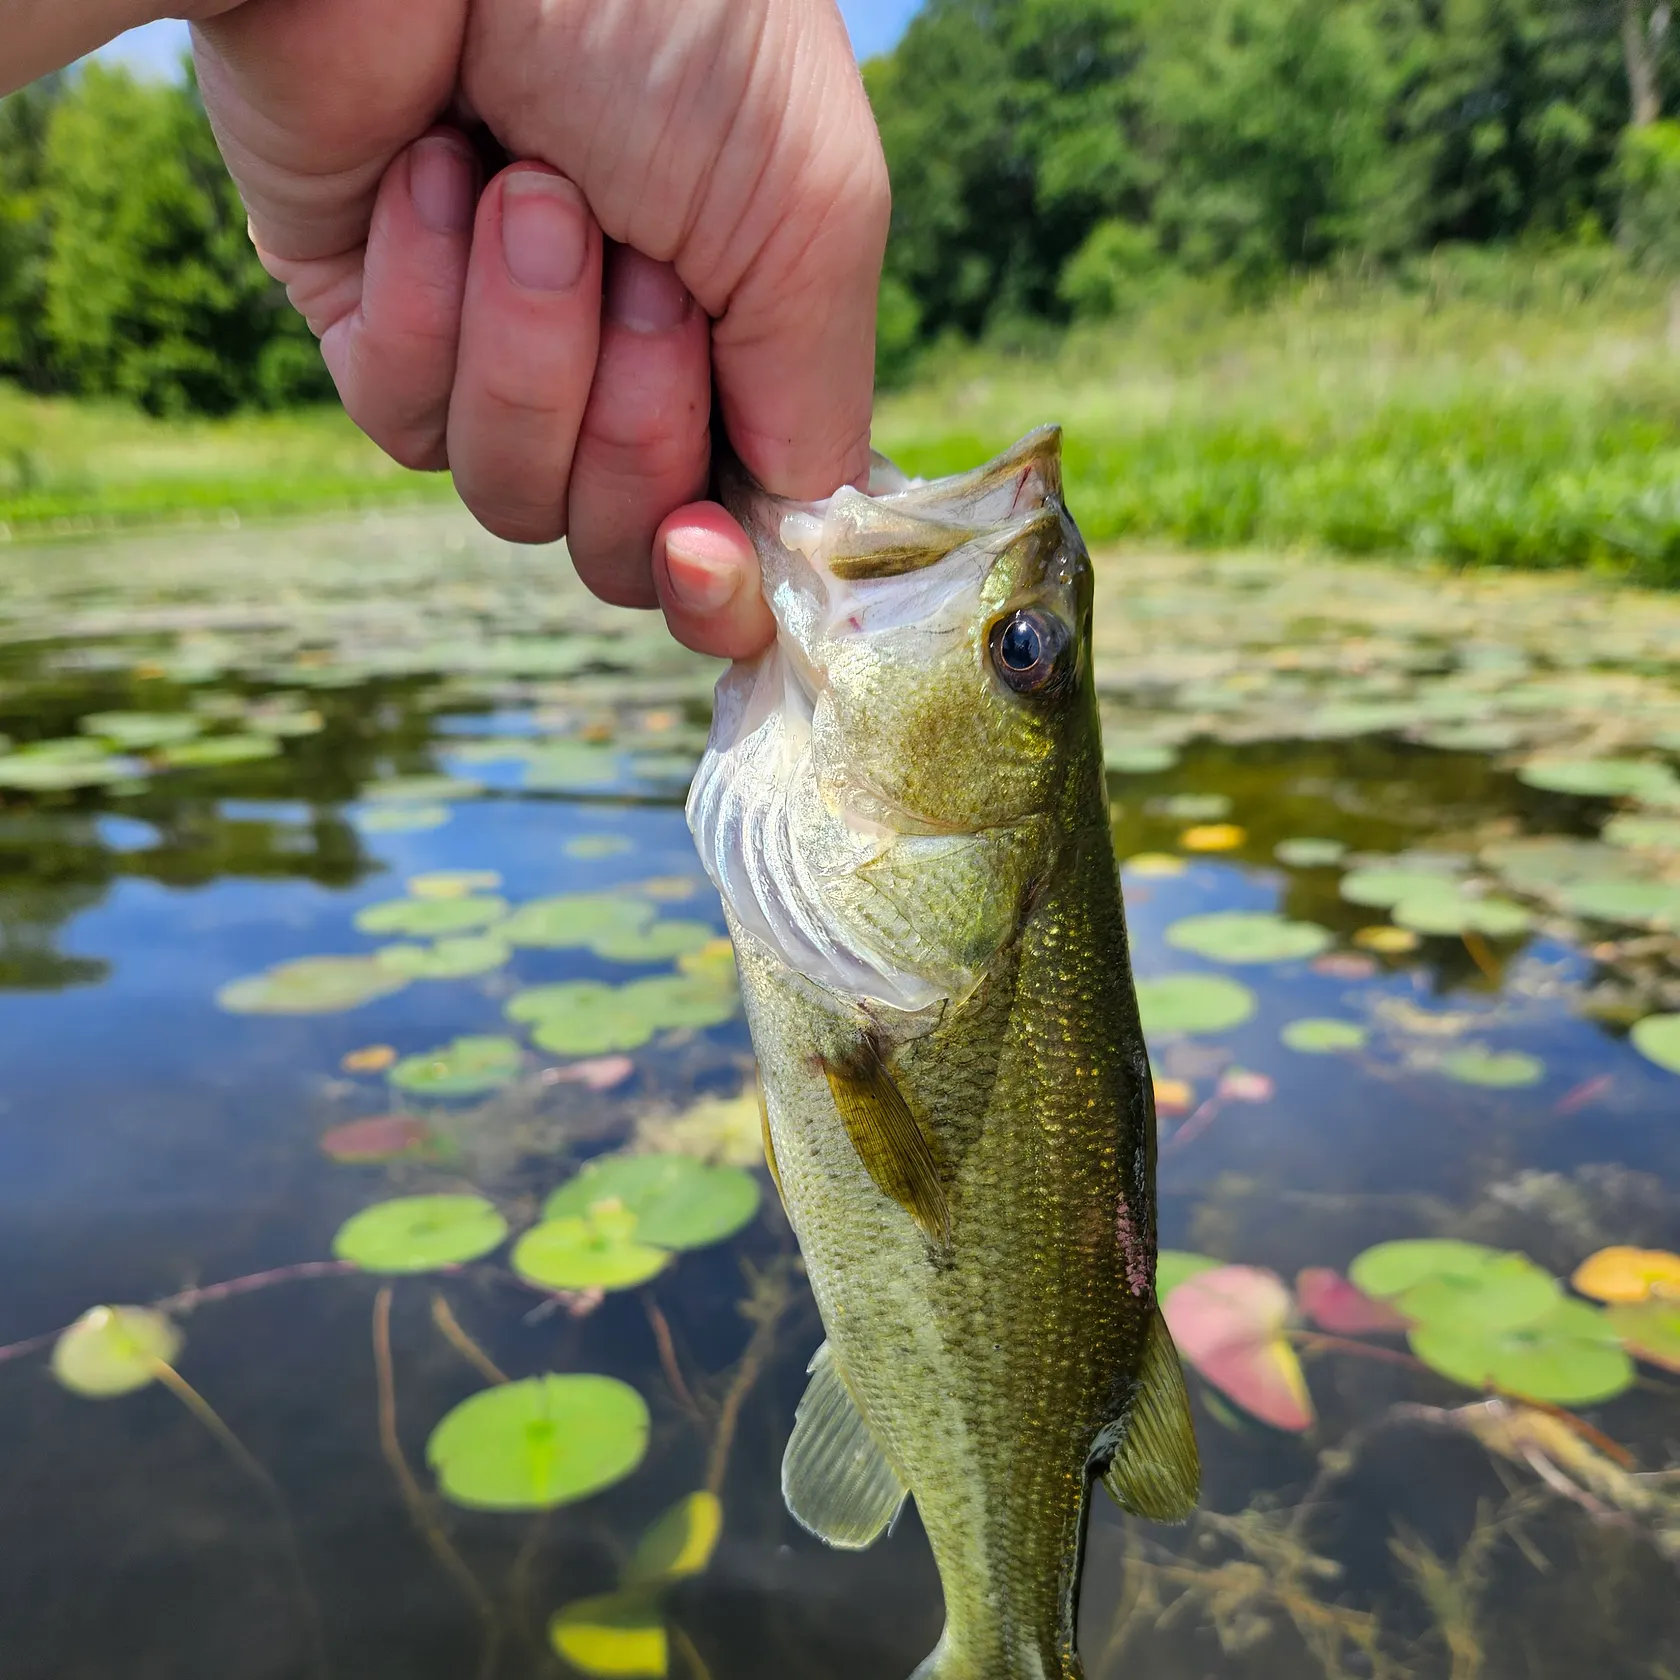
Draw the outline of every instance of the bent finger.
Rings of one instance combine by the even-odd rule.
[[[678,509],[664,521],[654,539],[654,582],[672,634],[684,646],[719,657],[746,658],[759,652],[772,640],[776,625],[761,591],[758,562],[749,537],[729,513],[717,503],[697,502]]]
[[[455,364],[478,184],[477,164],[465,138],[448,130],[434,130],[397,157],[382,184],[373,212],[357,301],[321,329],[322,353],[349,415],[384,450],[405,466],[431,471],[446,466],[445,429]]]
[[[649,608],[657,602],[652,570],[652,542],[659,525],[673,509],[703,494],[708,469],[710,396],[709,323],[669,264],[659,263],[624,245],[607,252],[604,312],[595,374],[572,465],[567,522],[568,548],[580,577],[595,595],[615,604]]]
[[[578,189],[565,177],[541,164],[519,162],[495,177],[480,200],[466,283],[456,368],[447,426],[448,459],[462,500],[488,529],[510,541],[545,542],[564,536],[567,490],[573,454],[596,363],[600,324],[602,236]]]

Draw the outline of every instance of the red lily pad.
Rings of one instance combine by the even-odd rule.
[[[1250,1266],[1226,1265],[1199,1273],[1176,1285],[1161,1306],[1182,1356],[1208,1383],[1253,1416],[1277,1428],[1298,1433],[1311,1428],[1315,1414],[1299,1361],[1283,1333],[1293,1305],[1288,1288],[1274,1272]]]
[[[330,1159],[343,1164],[365,1164],[385,1162],[421,1150],[430,1140],[430,1133],[422,1121],[410,1115],[388,1114],[351,1121],[332,1128],[320,1137],[319,1146]]]
[[[1333,1269],[1314,1267],[1301,1270],[1296,1278],[1296,1297],[1304,1313],[1320,1328],[1332,1334],[1351,1335],[1400,1331],[1406,1329],[1409,1321],[1387,1304],[1372,1298]]]

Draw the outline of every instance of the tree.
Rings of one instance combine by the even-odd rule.
[[[245,233],[245,212],[219,156],[194,85],[152,85],[95,64],[80,71],[53,108],[46,138],[43,181],[51,208],[50,244],[44,267],[45,321],[58,374],[75,391],[125,396],[154,413],[223,412],[251,403],[270,405],[326,394],[331,388],[304,329],[258,262]]]
[[[0,100],[0,377],[10,377],[32,389],[49,388],[51,351],[45,329],[44,306],[48,224],[42,179],[46,133],[54,106],[63,88],[63,77],[53,75]]]

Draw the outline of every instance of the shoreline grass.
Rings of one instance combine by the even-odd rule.
[[[1215,286],[1178,285],[1126,324],[1033,333],[1030,348],[946,345],[925,353],[910,387],[880,397],[876,443],[912,471],[930,476],[970,466],[1046,419],[1064,424],[1069,502],[1091,540],[1162,540],[1193,547],[1269,546],[1527,567],[1583,566],[1666,586],[1680,584],[1680,358],[1665,292],[1600,259],[1581,284],[1564,264],[1506,258],[1466,274],[1447,263],[1435,278],[1401,287],[1318,278],[1246,309]],[[336,408],[215,420],[155,421],[124,407],[32,398],[0,385],[0,541],[454,499],[448,475],[411,473],[388,461]]]

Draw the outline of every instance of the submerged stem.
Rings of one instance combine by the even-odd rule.
[[[491,1382],[500,1385],[510,1380],[461,1325],[444,1297],[434,1290],[431,1300],[431,1315],[434,1323],[444,1337],[468,1362]]]
[[[742,1405],[770,1356],[777,1325],[792,1300],[788,1283],[789,1265],[784,1258],[763,1274],[750,1275],[754,1293],[740,1310],[754,1320],[754,1329],[722,1402],[707,1462],[705,1489],[720,1496]]]
[[[154,1358],[151,1363],[153,1377],[174,1395],[219,1444],[242,1472],[260,1488],[272,1507],[304,1616],[314,1672],[324,1679],[331,1673],[319,1610],[308,1581],[297,1536],[279,1486],[268,1471],[192,1384],[166,1361]]]
[[[643,1290],[642,1295],[644,1310],[654,1337],[662,1370],[678,1401],[698,1420],[703,1414],[682,1373],[669,1324],[651,1291]]]
[[[476,1674],[478,1680],[489,1680],[496,1670],[501,1634],[500,1622],[489,1595],[449,1541],[404,1456],[397,1427],[395,1384],[390,1335],[391,1285],[380,1287],[373,1308],[372,1338],[378,1400],[378,1427],[382,1453],[396,1480],[414,1524],[441,1565],[452,1575],[470,1600],[484,1625],[484,1638]]]

